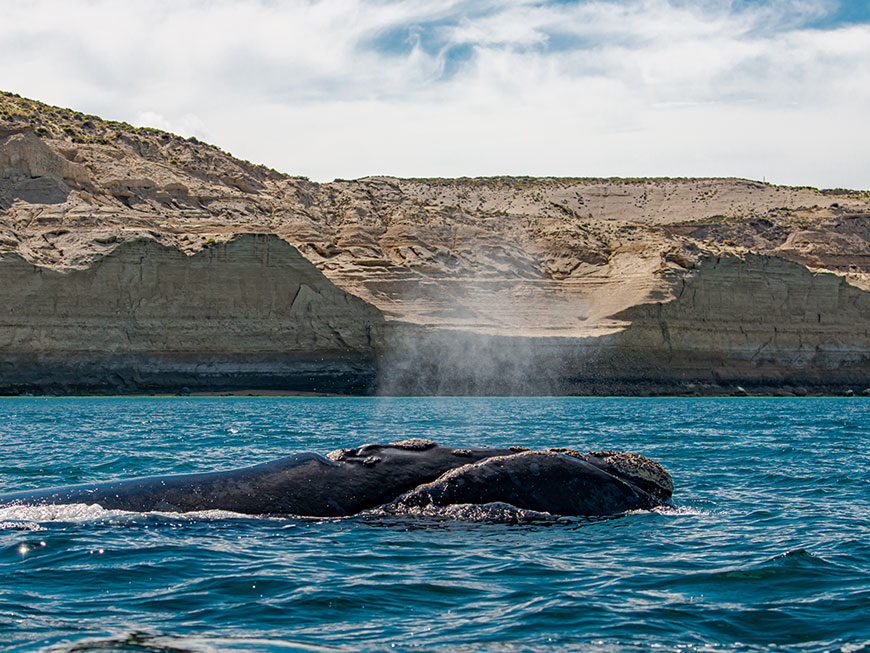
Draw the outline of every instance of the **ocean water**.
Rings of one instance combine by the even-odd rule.
[[[254,518],[215,512],[179,515],[112,512],[92,506],[0,508],[0,651],[249,651],[434,649],[467,650],[741,651],[774,650],[855,652],[870,647],[870,399],[389,398],[18,398],[0,400],[0,492],[152,474],[218,470],[252,464],[303,450],[319,451],[420,436],[451,444],[625,449],[649,456],[667,466],[676,484],[673,508],[597,520],[526,518],[520,513],[464,509],[426,517],[355,517],[339,519]]]

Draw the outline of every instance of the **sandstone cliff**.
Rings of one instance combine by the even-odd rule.
[[[37,266],[12,253],[0,258],[0,391],[39,389],[46,391],[111,392],[173,391],[185,387],[213,390],[243,388],[325,391],[362,391],[372,385],[375,371],[375,350],[384,321],[377,309],[335,287],[291,246],[274,236],[245,235],[189,255],[147,239],[125,242],[86,269],[59,271]]]
[[[612,354],[600,360],[601,368],[625,377],[625,368],[633,371],[625,380],[651,378],[669,369],[674,379],[701,390],[738,384],[803,393],[807,387],[832,391],[845,387],[866,388],[870,371],[870,295],[833,273],[813,272],[800,264],[767,255],[748,254],[743,256],[725,255],[705,258],[695,274],[682,276],[673,288],[674,298],[666,302],[647,303],[630,308],[614,316],[628,321],[629,327],[606,339]]]
[[[27,281],[28,311],[0,326],[0,349],[6,386],[24,389],[37,372],[23,362],[38,357],[55,362],[95,359],[84,325],[95,324],[114,356],[138,356],[112,387],[173,388],[183,382],[166,360],[224,360],[204,377],[184,366],[184,385],[200,387],[285,386],[303,390],[311,380],[291,370],[324,359],[323,378],[338,378],[335,388],[362,389],[391,392],[729,392],[739,383],[767,391],[805,388],[836,392],[870,386],[867,331],[870,282],[870,192],[784,187],[737,179],[399,179],[379,177],[319,184],[240,161],[210,145],[149,129],[138,129],[6,94],[0,96],[0,252],[5,301],[23,312],[21,279],[52,279],[44,290]],[[178,281],[114,284],[108,280],[135,278],[140,263],[163,257]],[[318,289],[303,331],[288,299],[296,286]],[[276,357],[295,364],[269,373],[232,376],[248,362]],[[273,271],[242,251],[260,242],[287,263]],[[140,313],[130,305],[165,291],[161,313]],[[88,274],[100,279],[100,301],[73,299],[87,296]],[[231,286],[222,300],[204,280],[221,277]],[[300,282],[305,261],[319,281]],[[206,318],[213,304],[227,308],[220,319]],[[235,238],[245,233],[272,234],[273,240]],[[114,323],[100,306],[119,308]],[[230,278],[252,279],[250,286],[232,285]],[[88,384],[105,376],[96,366]],[[135,375],[147,367],[150,381]],[[69,298],[55,307],[53,296]]]

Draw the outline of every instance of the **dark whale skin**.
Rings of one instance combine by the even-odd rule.
[[[381,506],[417,506],[428,504],[506,502],[520,507],[566,515],[613,514],[637,508],[648,508],[668,501],[673,485],[662,467],[640,456],[633,457],[657,468],[667,481],[649,481],[647,472],[638,477],[632,465],[613,465],[617,452],[582,454],[567,450],[528,451],[521,447],[501,448],[462,448],[443,446],[422,439],[386,444],[371,444],[352,449],[337,450],[325,456],[314,453],[301,453],[254,466],[227,471],[137,478],[127,480],[0,494],[0,506],[27,505],[95,504],[109,510],[181,512],[223,510],[252,515],[290,515],[320,517],[347,516]]]
[[[503,502],[520,508],[559,515],[582,516],[611,515],[633,510],[650,509],[665,502],[666,496],[647,490],[612,470],[606,471],[589,460],[551,451],[529,451],[507,456],[494,457],[447,472],[436,480],[418,487],[397,500],[396,508]]]
[[[510,454],[511,450],[490,448],[460,449],[454,447],[426,446],[409,441],[390,445],[370,445],[334,452],[328,457],[313,453],[301,453],[250,467],[228,471],[148,477],[103,483],[60,487],[0,495],[0,505],[18,504],[37,505],[83,503],[99,505],[103,508],[143,512],[153,511],[184,512],[217,509],[247,514],[289,514],[307,516],[345,516],[385,504],[418,485],[435,479],[446,471],[487,457]]]

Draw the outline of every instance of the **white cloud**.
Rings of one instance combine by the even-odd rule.
[[[870,102],[870,23],[812,29],[835,5],[827,1],[776,0],[735,10],[732,2],[600,1],[571,3],[483,0],[320,0],[155,1],[149,2],[31,0],[27,3],[7,3],[0,29],[0,87],[48,102],[205,138],[243,158],[320,180],[376,174],[457,176],[490,174],[763,176],[781,183],[870,187],[866,156],[870,143],[865,114]]]
[[[203,140],[209,140],[212,136],[203,120],[196,115],[191,113],[185,114],[179,117],[177,122],[171,121],[161,114],[153,111],[142,111],[136,114],[136,118],[132,121],[138,126],[152,127],[157,129],[187,136],[194,136]]]

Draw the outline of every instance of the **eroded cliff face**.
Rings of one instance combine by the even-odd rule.
[[[766,394],[842,393],[870,388],[870,293],[855,287],[836,274],[813,272],[798,264],[774,257],[749,254],[705,257],[691,273],[670,275],[670,284],[656,300],[639,304],[611,316],[624,326],[604,335],[571,337],[504,336],[470,331],[406,327],[387,331],[387,349],[380,366],[381,390],[389,393],[440,394],[731,394],[738,388]]]
[[[52,365],[87,369],[88,387],[110,377],[124,356],[142,361],[117,373],[107,388],[152,388],[164,369],[165,387],[197,385],[199,376],[239,388],[262,373],[262,386],[310,390],[318,368],[348,389],[392,393],[730,392],[737,383],[764,389],[804,386],[832,392],[869,387],[866,292],[870,290],[870,192],[791,188],[738,179],[400,179],[380,177],[320,184],[241,161],[210,145],[0,93],[0,267],[8,309],[0,350],[6,376],[24,369],[37,389],[52,381]],[[242,233],[272,234],[269,246],[288,262],[274,269],[242,251]],[[305,318],[291,311],[309,292],[295,288],[319,288]],[[267,374],[267,359],[284,363]],[[157,271],[172,268],[174,282]],[[96,287],[101,301],[88,299]]]
[[[612,353],[601,365],[626,379],[670,379],[703,390],[717,385],[732,388],[735,384],[772,391],[779,387],[791,392],[815,388],[831,392],[850,387],[860,390],[870,386],[870,293],[849,284],[843,277],[831,273],[814,272],[797,263],[770,256],[750,254],[742,256],[726,255],[704,258],[696,272],[675,280],[671,301],[644,303],[613,316],[628,321],[628,328],[604,340]]]
[[[384,322],[376,308],[337,288],[291,246],[273,235],[241,235],[226,243],[212,245],[191,256],[148,239],[124,243],[86,269],[59,271],[36,266],[13,254],[0,259],[0,389],[36,389],[76,391],[172,391],[185,387],[195,390],[242,388],[326,391],[363,391],[371,386],[375,368],[375,352]]]

